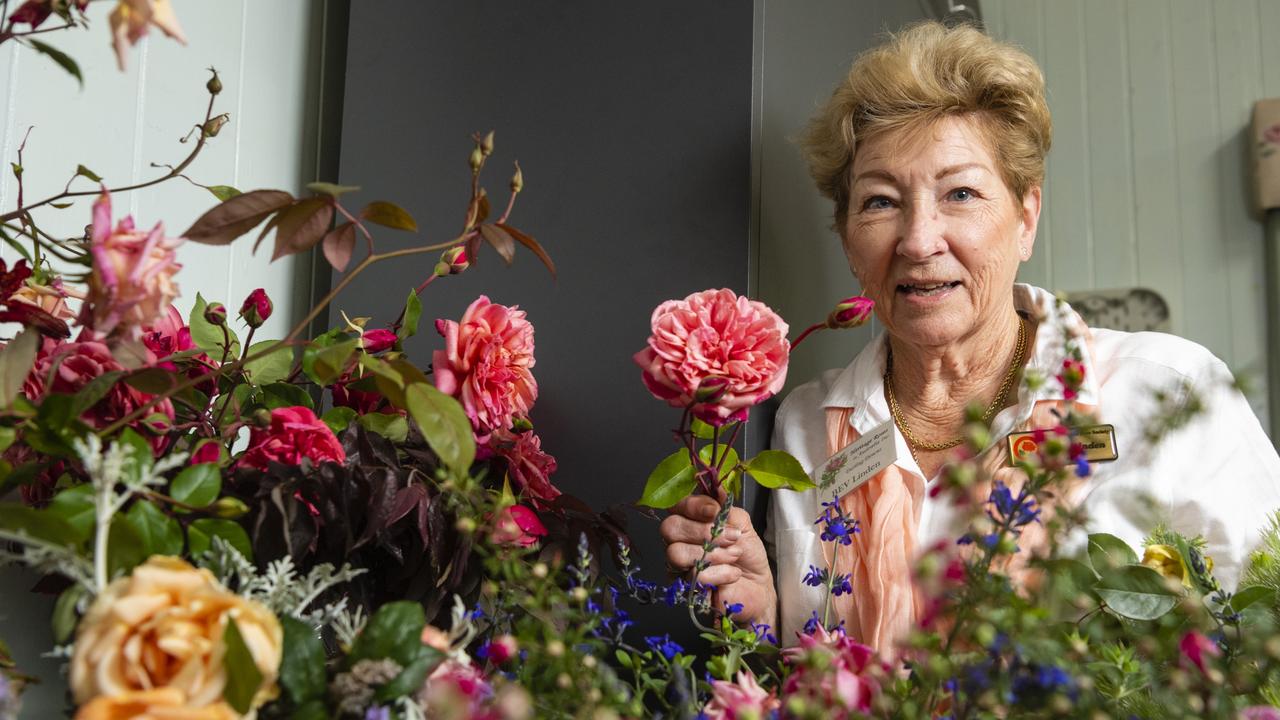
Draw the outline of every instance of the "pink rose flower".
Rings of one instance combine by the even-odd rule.
[[[176,371],[176,365],[171,361],[164,361],[168,356],[197,348],[191,337],[191,331],[176,308],[170,305],[166,312],[158,321],[143,329],[142,334],[142,342],[157,358],[157,367]]]
[[[780,703],[774,695],[760,687],[753,675],[746,671],[739,671],[736,677],[736,682],[718,681],[712,682],[712,698],[702,710],[702,716],[710,720],[764,720],[771,712],[779,707]]]
[[[212,440],[207,440],[200,443],[192,454],[189,463],[190,465],[219,463],[221,459],[221,448],[219,442]]]
[[[445,339],[445,349],[433,353],[434,381],[438,389],[459,399],[471,421],[478,443],[484,444],[492,432],[508,430],[516,417],[526,417],[537,396],[537,385],[531,371],[534,364],[534,330],[523,311],[491,302],[486,296],[480,296],[464,313],[460,322],[437,320],[436,328]]]
[[[1207,658],[1220,656],[1222,651],[1216,643],[1197,631],[1190,631],[1184,635],[1179,644],[1179,648],[1185,660],[1197,668],[1203,673],[1207,672]]]
[[[875,675],[886,676],[889,667],[877,660],[874,650],[851,639],[840,629],[829,632],[819,625],[813,634],[799,634],[799,645],[783,650],[783,656],[794,669],[782,687],[782,697],[800,696],[811,703],[828,711],[826,717],[839,719],[850,718],[854,712],[868,713],[880,689],[880,683]],[[822,661],[814,662],[811,655],[826,656]]]
[[[503,509],[495,522],[490,541],[496,545],[526,548],[537,544],[540,538],[547,535],[547,530],[533,510],[520,505],[515,505]]]
[[[158,223],[150,232],[137,231],[131,217],[124,218],[112,230],[110,196],[105,190],[94,204],[90,251],[92,258],[92,270],[89,276],[87,300],[82,310],[81,321],[105,336],[121,330],[137,338],[141,328],[161,321],[170,305],[180,292],[172,277],[182,268],[176,261],[176,250],[182,239],[164,238],[162,224]]]
[[[531,430],[521,433],[493,433],[488,444],[494,453],[506,459],[508,464],[508,476],[524,498],[531,499],[541,506],[558,497],[562,492],[551,483],[549,477],[557,470],[557,463],[554,457],[542,450],[540,437]]]
[[[150,26],[158,27],[169,37],[185,45],[186,40],[172,7],[170,0],[120,0],[109,16],[109,23],[113,40],[113,46],[120,70],[125,70],[127,50],[148,33]]]
[[[300,465],[305,458],[315,464],[326,462],[344,463],[346,459],[345,451],[328,426],[306,407],[294,406],[271,410],[271,422],[269,428],[254,428],[251,432],[248,447],[237,464],[267,471],[272,461],[286,465]]]
[[[464,718],[478,718],[487,717],[486,706],[494,696],[493,690],[479,669],[473,665],[450,657],[436,667],[428,677],[415,698],[426,708],[428,717]]]
[[[1280,720],[1280,711],[1273,707],[1267,706],[1253,706],[1242,709],[1238,716],[1239,720]]]
[[[61,281],[56,281],[53,288],[30,283],[33,272],[26,264],[26,259],[19,259],[10,270],[4,260],[0,258],[0,322],[13,322],[34,328],[43,335],[59,339],[69,337],[70,333],[66,320],[73,316],[65,304],[66,294],[61,291]]]
[[[97,341],[58,342],[46,339],[28,376],[23,385],[23,395],[37,404],[49,393],[74,394],[95,379],[105,374],[124,370],[104,343]],[[103,428],[130,414],[151,400],[154,396],[135,389],[123,382],[116,382],[104,397],[82,414],[81,419],[95,429]],[[163,432],[174,419],[174,408],[167,398],[151,406],[147,415],[160,415],[168,420],[161,423],[164,428],[151,428],[143,420],[133,425],[147,439],[154,452],[159,453],[167,443]],[[160,430],[161,434],[152,431]]]
[[[787,323],[765,305],[723,289],[697,292],[681,300],[664,302],[654,310],[651,321],[652,332],[646,348],[633,357],[642,370],[644,383],[654,396],[677,408],[692,408],[695,417],[714,425],[745,419],[748,409],[777,393],[785,382],[789,351]]]

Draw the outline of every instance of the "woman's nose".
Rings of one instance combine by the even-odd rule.
[[[896,253],[910,260],[923,261],[946,250],[946,246],[942,225],[939,220],[936,207],[920,203],[910,203],[904,209],[902,217],[903,224],[897,245]]]

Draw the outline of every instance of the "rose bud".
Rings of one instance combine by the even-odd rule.
[[[259,428],[270,428],[272,421],[272,414],[270,410],[266,408],[259,408],[251,414],[252,423]]]
[[[264,288],[258,288],[251,292],[242,305],[239,315],[250,328],[259,328],[272,315],[273,305]]]
[[[223,519],[238,519],[248,513],[249,509],[247,505],[239,499],[234,497],[221,497],[209,507],[209,511],[212,516]]]
[[[698,403],[713,403],[719,400],[724,396],[728,389],[730,382],[728,377],[716,375],[709,375],[701,381],[694,394],[694,400]]]
[[[362,333],[360,340],[360,344],[363,350],[367,353],[373,354],[385,351],[393,347],[398,339],[395,333],[388,329],[376,329]]]
[[[491,130],[483,137],[480,146],[483,155],[487,156],[491,154],[494,148],[494,140],[495,132]]]
[[[435,269],[435,274],[439,276],[460,274],[468,268],[470,264],[464,246],[455,246],[444,251]]]
[[[855,296],[846,299],[837,304],[828,317],[826,323],[827,327],[833,329],[847,329],[859,327],[864,324],[870,319],[875,302],[868,298],[860,296]]]
[[[214,302],[207,305],[204,312],[204,317],[206,321],[216,326],[223,326],[227,318],[227,311],[225,306],[221,303]]]
[[[510,182],[510,188],[513,193],[518,193],[522,191],[523,187],[523,177],[521,169],[517,163],[515,166],[515,171]]]
[[[469,158],[469,164],[473,172],[478,172],[482,165],[484,156],[481,148],[478,144],[473,150]]]
[[[191,456],[190,463],[192,465],[212,463],[219,463],[221,460],[221,446],[217,441],[207,440],[200,443]]]
[[[210,68],[212,76],[206,85],[207,91],[212,95],[219,95],[223,89],[223,86],[215,69]]]
[[[518,650],[518,644],[516,638],[508,634],[504,634],[495,638],[487,644],[487,658],[496,665],[500,665],[506,662],[517,654]]]

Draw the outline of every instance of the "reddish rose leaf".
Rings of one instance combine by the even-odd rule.
[[[478,211],[475,223],[481,223],[486,220],[490,213],[490,203],[484,190],[482,188],[478,203]]]
[[[361,212],[361,217],[369,221],[386,227],[413,232],[417,232],[418,226],[414,218],[405,210],[394,203],[383,201],[375,201],[368,204]]]
[[[466,241],[465,248],[466,258],[471,265],[475,265],[478,259],[478,253],[482,239],[479,233],[475,233]]]
[[[322,248],[325,258],[335,270],[341,272],[346,269],[352,256],[356,239],[354,224],[347,222],[338,226],[326,234],[322,242]]]
[[[279,222],[284,211],[281,211],[272,216],[270,220],[263,226],[253,246],[252,253],[256,254],[264,239],[269,235]]]
[[[293,202],[293,198],[289,193],[277,190],[255,190],[235,196],[214,207],[199,218],[183,235],[186,239],[204,244],[219,245],[227,244],[251,230],[270,215]]]
[[[479,227],[480,234],[498,253],[506,264],[510,265],[514,258],[514,241],[511,235],[497,226],[489,224],[484,224]]]
[[[515,228],[505,224],[497,224],[494,226],[504,230],[518,242],[534,253],[549,271],[554,279],[556,276],[556,270],[555,265],[549,255],[541,245],[532,237]]]
[[[331,225],[334,212],[333,206],[324,198],[310,198],[297,203],[287,210],[281,212],[276,227],[276,240],[271,261],[309,249],[321,241]]]

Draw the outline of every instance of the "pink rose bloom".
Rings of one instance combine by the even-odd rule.
[[[182,268],[176,261],[176,250],[182,239],[164,238],[162,224],[158,223],[150,232],[138,232],[131,217],[124,218],[112,230],[110,195],[105,191],[94,204],[90,251],[92,258],[92,270],[88,279],[88,293],[80,321],[106,336],[118,331],[139,337],[141,328],[162,321],[170,305],[180,292],[172,277]]]
[[[840,719],[849,718],[853,712],[868,713],[880,689],[880,682],[873,676],[873,672],[887,673],[888,668],[877,660],[873,649],[850,638],[840,629],[830,632],[819,626],[813,634],[800,634],[798,645],[783,651],[783,656],[793,667],[793,671],[783,684],[782,698],[798,695],[828,711],[827,717]],[[817,663],[808,662],[810,656],[815,654],[826,655],[826,661]],[[827,668],[817,671],[814,666]]]
[[[746,420],[747,409],[778,393],[785,381],[790,346],[786,338],[788,326],[778,315],[762,303],[738,296],[729,289],[696,292],[683,300],[664,302],[654,310],[651,321],[652,332],[646,348],[633,357],[642,370],[644,383],[654,396],[677,408],[692,408],[694,415],[705,422],[718,426],[731,421]]]
[[[36,404],[49,393],[74,394],[100,375],[125,370],[114,358],[106,344],[96,341],[58,342],[46,338],[29,376],[23,383],[23,395]],[[103,428],[130,414],[151,400],[153,396],[135,389],[123,382],[116,382],[103,398],[82,414],[81,419],[95,429]],[[154,452],[159,453],[167,443],[163,432],[174,419],[174,410],[170,401],[166,399],[150,407],[149,415],[159,414],[168,419],[161,428],[148,428],[142,420],[134,425],[149,442]]]
[[[449,658],[436,667],[428,677],[416,698],[426,708],[428,717],[471,719],[493,717],[485,707],[493,698],[493,690],[479,669],[468,662]]]
[[[547,535],[547,530],[533,510],[519,504],[505,508],[499,515],[489,539],[496,545],[526,548],[537,544],[540,538]]]
[[[156,357],[158,361],[171,355],[193,349],[197,347],[192,340],[190,330],[181,315],[174,306],[170,305],[164,315],[142,331],[142,342]],[[176,365],[171,361],[157,362],[156,366],[170,370],[177,370]],[[199,355],[207,361],[207,355]]]
[[[492,432],[509,430],[515,417],[526,417],[537,396],[537,385],[531,371],[534,364],[534,330],[523,311],[491,302],[486,296],[480,296],[464,313],[460,322],[437,320],[436,328],[445,339],[445,349],[433,353],[434,381],[438,389],[459,399],[471,421],[478,443],[484,444]]]
[[[1252,706],[1241,710],[1238,716],[1239,720],[1280,720],[1280,711],[1273,707],[1267,706]]]
[[[1190,631],[1184,635],[1179,644],[1179,648],[1185,660],[1199,669],[1203,673],[1208,671],[1206,665],[1209,657],[1217,657],[1221,655],[1221,650],[1216,643],[1197,631]]]
[[[271,422],[268,428],[254,428],[251,432],[248,447],[237,464],[267,471],[272,461],[286,465],[300,465],[305,458],[315,464],[326,462],[344,463],[346,459],[345,451],[328,426],[306,407],[296,406],[271,410]]]
[[[561,495],[561,491],[552,484],[549,478],[557,469],[557,463],[554,457],[542,450],[540,437],[531,430],[521,433],[495,432],[490,439],[490,446],[494,453],[506,459],[508,464],[508,475],[524,498],[532,499],[541,506]]]
[[[712,682],[712,698],[702,711],[702,716],[710,720],[762,720],[781,705],[778,699],[759,686],[754,676],[748,671],[739,671],[736,677],[736,682],[718,681]]]

